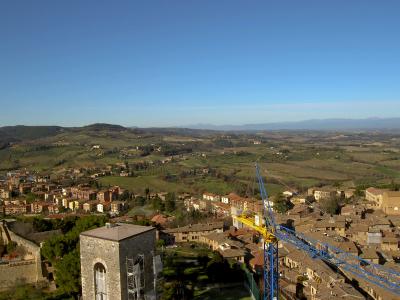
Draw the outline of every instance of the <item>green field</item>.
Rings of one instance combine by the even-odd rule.
[[[112,186],[117,185],[125,189],[131,190],[135,193],[139,193],[143,194],[145,189],[148,188],[152,191],[163,192],[180,192],[186,190],[177,183],[168,182],[159,178],[155,176],[135,177],[127,177],[111,176],[99,178],[99,182],[104,186]]]
[[[377,171],[386,175],[393,178],[400,178],[400,171],[395,170],[391,168],[384,166],[380,165],[376,167],[376,169]]]
[[[153,192],[176,192],[178,193],[183,192],[202,193],[203,191],[207,191],[219,194],[227,194],[233,190],[233,186],[220,179],[212,178],[198,178],[192,181],[188,179],[184,181],[176,182],[169,182],[164,180],[157,176],[152,175],[152,176],[127,177],[113,176],[103,177],[97,180],[105,187],[117,185],[138,194],[143,194],[145,189],[148,188]]]

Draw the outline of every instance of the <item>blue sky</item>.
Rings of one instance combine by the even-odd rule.
[[[0,125],[29,124],[41,125],[54,124],[72,126],[100,122],[114,123],[130,126],[169,126],[201,123],[224,124],[240,124],[326,118],[400,117],[400,1],[337,0],[333,1],[284,0],[276,1],[190,1],[104,1],[74,0],[64,1],[2,0],[0,4]]]

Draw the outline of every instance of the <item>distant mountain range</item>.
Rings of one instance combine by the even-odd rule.
[[[400,129],[400,118],[369,118],[365,119],[316,119],[292,122],[261,123],[259,124],[229,125],[196,124],[194,125],[183,126],[184,128],[231,131],[243,131],[266,130],[383,130]]]

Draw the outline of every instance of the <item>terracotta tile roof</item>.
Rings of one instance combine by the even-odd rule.
[[[361,258],[366,259],[379,259],[379,257],[376,251],[376,250],[369,248],[364,248],[366,249],[362,249],[362,254],[360,256]]]
[[[219,250],[220,254],[225,258],[232,258],[241,257],[245,256],[246,252],[245,250],[241,249],[228,249],[224,250]]]
[[[262,269],[264,262],[264,257],[263,250],[261,250],[253,254],[254,256],[251,260],[250,258],[249,264],[254,268],[261,267]]]
[[[152,217],[151,221],[159,224],[164,224],[168,221],[168,217],[165,216],[160,214],[158,214]]]
[[[379,189],[372,187],[368,188],[367,187],[366,191],[376,196],[384,194],[382,193],[388,190],[386,189]]]

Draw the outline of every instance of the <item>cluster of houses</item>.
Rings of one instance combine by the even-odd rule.
[[[211,193],[206,192],[202,194],[202,199],[191,197],[184,200],[184,205],[188,211],[192,210],[203,211],[210,211],[220,217],[226,217],[231,215],[232,209],[236,211],[251,211],[259,214],[262,213],[263,209],[262,201],[258,200],[254,198],[242,197],[234,193],[230,193],[227,195],[219,195]],[[268,201],[273,210],[274,203],[272,201]]]
[[[392,191],[388,189],[381,189],[370,187],[365,190],[365,198],[366,202],[364,202],[365,206],[369,209],[377,210],[381,210],[387,215],[400,215],[400,191]],[[334,197],[343,198],[348,199],[353,197],[356,190],[354,189],[350,189],[342,190],[329,187],[323,187],[321,188],[312,188],[308,189],[308,196],[313,196],[317,202]]]
[[[128,208],[127,203],[123,201],[118,201],[119,197],[124,191],[117,186],[105,189],[98,190],[84,184],[70,187],[61,187],[56,184],[50,182],[49,178],[45,177],[31,176],[25,172],[9,172],[5,180],[1,183],[0,188],[1,209],[4,215],[33,214],[57,214],[63,211],[91,213],[96,212],[102,213],[109,212],[116,215],[124,211]],[[31,197],[29,200],[28,195]]]
[[[82,211],[86,213],[95,212],[103,213],[106,212],[110,212],[113,214],[118,214],[128,208],[126,201],[118,201],[119,195],[122,194],[122,190],[117,186],[108,189],[96,190],[86,186],[77,186],[79,187],[62,188],[62,197],[55,197],[55,202],[59,205],[72,211]]]
[[[388,215],[400,215],[400,191],[391,191],[387,189],[379,189],[371,187],[365,190],[365,196],[368,202],[369,208],[381,210]]]
[[[205,246],[214,251],[218,251],[224,258],[233,259],[239,262],[244,263],[251,254],[251,250],[259,250],[256,241],[258,241],[257,234],[254,230],[244,228],[239,230],[233,227],[227,229],[223,222],[212,222],[214,223],[199,224],[195,224],[171,229],[167,229],[160,232],[160,238],[164,240],[169,244],[177,242],[191,242],[203,244]]]

